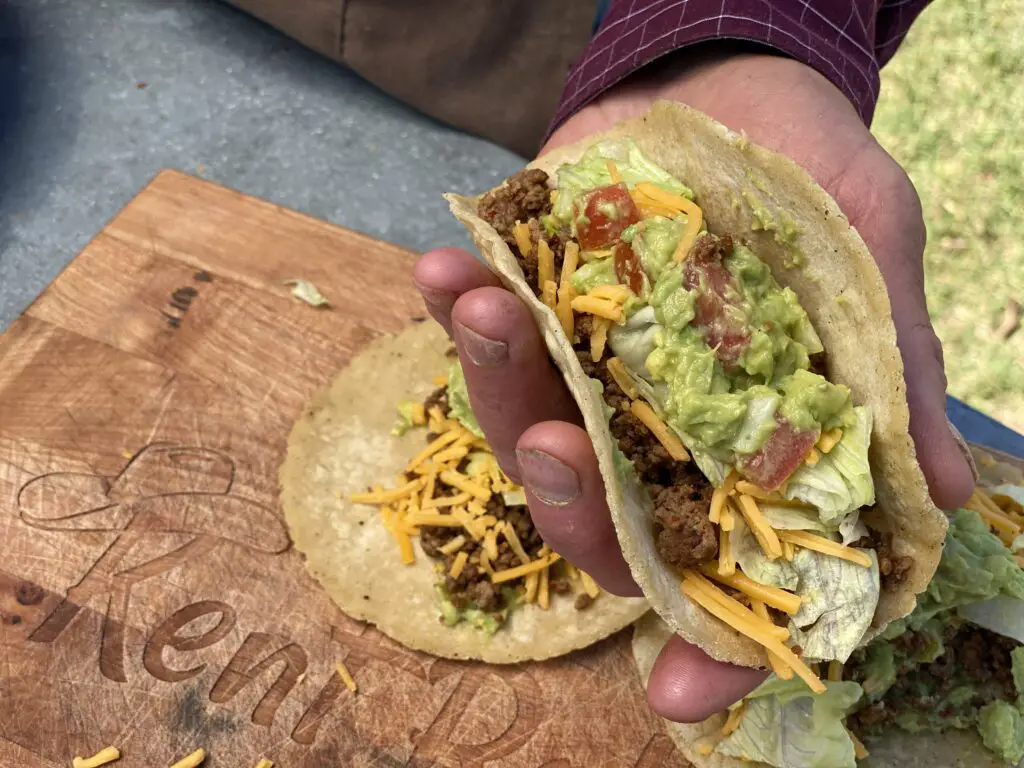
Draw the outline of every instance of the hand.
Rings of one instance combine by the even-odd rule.
[[[844,95],[820,75],[798,62],[770,55],[703,52],[682,57],[656,71],[647,70],[609,92],[564,123],[543,151],[578,140],[645,111],[655,99],[681,100],[799,163],[834,197],[869,246],[887,282],[906,372],[912,433],[933,499],[942,507],[955,507],[969,496],[973,483],[970,470],[946,425],[942,353],[925,308],[922,258],[925,235],[918,198],[907,176],[873,139]],[[544,539],[566,558],[591,574],[606,590],[623,595],[639,594],[618,548],[593,450],[576,408],[546,350],[526,307],[468,252],[442,248],[423,255],[414,274],[430,313],[452,334],[462,360],[473,407],[504,470],[526,487],[533,518]],[[648,700],[656,713],[681,723],[700,720],[743,696],[763,679],[763,673],[716,662],[675,636],[657,660],[648,684]]]

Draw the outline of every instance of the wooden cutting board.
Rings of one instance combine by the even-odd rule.
[[[631,657],[628,631],[559,661],[506,668],[446,661],[406,650],[336,609],[312,581],[289,541],[277,500],[276,476],[290,428],[305,401],[369,340],[424,320],[423,308],[410,283],[411,253],[179,173],[164,171],[101,232],[0,340],[0,702],[0,767],[66,766],[111,744],[122,749],[124,768],[166,766],[200,746],[208,751],[207,765],[249,768],[266,756],[281,768],[324,766],[686,766],[647,709]],[[334,303],[327,312],[292,299],[284,279],[311,279]],[[343,660],[360,686],[353,697],[333,671]]]

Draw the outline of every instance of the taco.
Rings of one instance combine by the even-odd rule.
[[[952,513],[941,563],[914,611],[853,654],[845,666],[834,662],[825,671],[827,692],[817,697],[798,681],[786,681],[773,676],[735,706],[698,724],[666,723],[675,744],[697,768],[737,768],[754,765],[793,768],[845,768],[900,765],[909,768],[990,767],[1019,764],[1024,754],[1024,557],[1019,553],[1024,547],[1024,478],[1016,471],[1016,484],[1002,484],[977,492],[965,508]],[[633,654],[645,685],[654,661],[672,631],[653,615],[638,622],[634,633]]]
[[[280,471],[283,508],[294,545],[329,596],[347,615],[370,622],[401,644],[445,657],[508,663],[556,656],[587,646],[627,626],[647,610],[645,601],[602,594],[592,579],[547,550],[533,526],[523,492],[501,472],[470,411],[461,370],[447,355],[450,345],[440,326],[424,323],[369,345],[309,404],[289,436],[287,456]]]
[[[799,674],[814,690],[824,690],[806,662],[845,660],[856,647],[910,610],[937,566],[947,521],[930,500],[911,440],[902,367],[884,281],[861,239],[829,196],[794,164],[682,105],[662,101],[642,117],[542,157],[481,198],[447,196],[454,215],[466,226],[493,271],[530,307],[554,360],[578,403],[596,449],[620,543],[635,578],[657,612],[675,630],[720,660]],[[734,598],[737,593],[753,600],[751,608]]]

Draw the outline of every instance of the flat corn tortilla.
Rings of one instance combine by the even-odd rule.
[[[829,380],[849,386],[856,404],[870,406],[874,419],[870,457],[878,507],[886,514],[868,524],[893,534],[893,552],[913,558],[913,566],[900,586],[881,593],[871,637],[893,620],[909,613],[937,567],[948,522],[932,502],[911,439],[903,369],[884,280],[865,245],[830,196],[799,167],[784,156],[757,146],[703,114],[675,102],[659,102],[645,115],[545,155],[530,165],[553,175],[558,166],[578,160],[589,147],[605,139],[630,138],[652,160],[694,190],[710,232],[746,239],[780,284],[794,289],[827,350]],[[660,616],[676,631],[717,659],[750,666],[768,666],[764,648],[715,619],[679,592],[680,575],[662,562],[655,545],[652,523],[652,504],[633,479],[622,481],[614,470],[612,442],[600,397],[589,384],[556,316],[532,292],[515,257],[496,231],[476,214],[479,199],[448,194],[451,211],[469,231],[486,262],[532,311],[552,357],[579,405],[593,442],[605,482],[608,503],[624,554],[633,575]],[[794,247],[762,225],[765,214],[775,222],[793,223],[798,234],[795,245],[806,259],[804,266],[790,269]],[[758,200],[760,219],[756,218],[747,198]]]
[[[396,418],[396,404],[405,398],[422,400],[435,388],[430,380],[450,367],[444,351],[451,345],[441,327],[430,321],[371,344],[321,392],[314,397],[289,435],[287,456],[280,472],[283,507],[294,545],[305,555],[308,569],[346,615],[368,621],[405,646],[448,658],[474,659],[503,664],[554,657],[590,645],[629,625],[649,609],[645,600],[619,598],[603,592],[586,610],[575,610],[573,596],[552,595],[549,611],[530,604],[513,610],[507,622],[492,636],[462,623],[450,628],[441,623],[433,559],[427,557],[414,537],[416,564],[402,565],[395,541],[385,528],[377,508],[351,503],[346,497],[375,483],[390,482],[425,444],[421,429],[396,438],[390,434]]]
[[[975,730],[958,731],[952,730],[944,734],[914,734],[894,728],[881,738],[867,744],[871,756],[857,764],[865,768],[1006,768],[1004,764],[983,746]],[[718,754],[702,755],[697,752],[698,742],[719,733],[726,719],[725,713],[717,713],[699,723],[687,724],[664,721],[666,731],[677,747],[696,768],[754,768],[765,764],[739,760]],[[634,627],[632,648],[639,675],[645,689],[656,658],[672,634],[672,630],[653,611],[638,621]],[[1024,482],[1024,461],[977,445],[968,445],[969,449],[978,467],[981,483],[986,487],[1005,483],[1018,484]]]

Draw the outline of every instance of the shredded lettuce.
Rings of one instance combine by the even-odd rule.
[[[799,584],[796,590],[804,602],[796,615],[791,618],[790,629],[792,640],[803,649],[803,656],[808,659],[846,662],[850,655],[859,645],[873,618],[880,594],[879,567],[873,550],[860,550],[868,553],[872,561],[870,568],[806,549],[799,549],[791,565],[799,576]]]
[[[805,501],[817,507],[823,523],[838,523],[840,518],[861,507],[873,504],[875,499],[873,482],[870,472],[868,452],[872,423],[872,413],[868,407],[859,406],[853,408],[856,419],[855,424],[845,430],[841,439],[828,454],[821,454],[819,461],[813,466],[803,465],[790,477],[785,498]]]
[[[714,487],[720,487],[724,484],[725,478],[732,472],[733,467],[704,452],[690,448],[689,451],[693,460],[699,469]]]
[[[1011,704],[1002,700],[995,700],[981,709],[978,721],[978,729],[985,746],[1000,757],[1008,765],[1017,765],[1024,757],[1024,721],[1019,710]]]
[[[744,760],[759,761],[776,768],[857,768],[854,745],[843,723],[844,718],[862,695],[861,687],[855,682],[828,682],[825,693],[815,694],[798,678],[787,681],[772,676],[746,698],[744,711],[738,729],[718,744],[715,751],[724,755]]]
[[[958,608],[971,613],[973,609],[961,607],[986,601],[999,595],[1013,598],[1014,612],[1020,612],[1014,603],[1024,599],[1024,572],[1015,561],[1012,553],[989,529],[976,512],[960,508],[952,517],[941,560],[934,576],[926,589],[918,598],[917,606],[910,616],[890,624],[883,634],[884,639],[892,639],[910,628],[916,630],[933,617],[949,609]]]
[[[612,350],[625,366],[645,378],[650,378],[645,362],[648,356],[655,348],[655,336],[662,327],[656,320],[654,307],[646,306],[629,317],[624,325],[613,324],[609,329],[608,342]]]
[[[457,361],[450,369],[448,379],[448,400],[451,413],[465,428],[478,437],[484,437],[483,432],[471,408],[463,370]]]
[[[649,160],[631,139],[604,140],[589,149],[577,163],[560,166],[557,172],[557,187],[559,192],[552,214],[563,222],[568,222],[572,216],[574,202],[584,193],[597,187],[612,184],[607,160],[612,160],[623,181],[630,187],[642,182],[649,182],[667,191],[693,200],[693,192],[662,168]]]
[[[520,487],[518,487],[513,490],[502,492],[503,501],[506,507],[519,506],[523,506],[527,505],[527,501],[524,490]]]
[[[777,424],[775,414],[782,401],[781,396],[766,387],[757,387],[757,391],[762,393],[751,398],[747,405],[746,415],[732,446],[735,452],[743,454],[753,454],[761,447],[776,428]]]
[[[793,565],[782,558],[770,560],[766,557],[755,537],[742,519],[736,519],[734,529],[731,535],[731,540],[737,562],[744,574],[759,583],[795,591],[799,583],[799,575]]]

